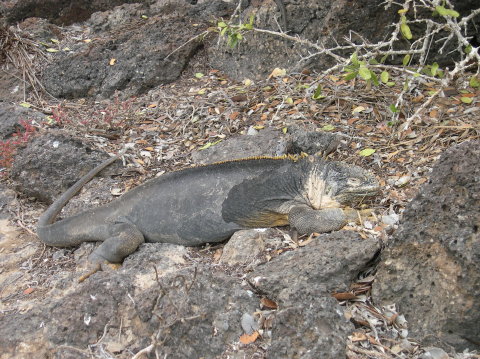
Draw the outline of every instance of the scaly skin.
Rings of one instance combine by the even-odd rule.
[[[297,161],[287,158],[255,158],[218,163],[165,174],[133,189],[118,199],[98,208],[92,209],[54,223],[55,218],[69,199],[75,195],[81,187],[116,158],[109,159],[83,177],[48,208],[38,221],[37,232],[39,237],[45,244],[55,246],[74,246],[86,241],[104,241],[91,255],[90,260],[95,263],[105,262],[119,263],[145,241],[172,243],[191,246],[227,240],[238,229],[289,225],[296,228],[300,233],[327,232],[340,229],[347,223],[350,214],[341,207],[354,205],[365,197],[376,194],[379,188],[375,177],[359,167],[339,162],[329,162],[320,158],[308,157]]]

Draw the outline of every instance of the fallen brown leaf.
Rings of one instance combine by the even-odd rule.
[[[339,293],[333,293],[332,296],[339,301],[355,299],[356,297],[356,295],[350,292],[343,292]]]
[[[260,301],[263,306],[270,309],[276,309],[278,308],[278,304],[275,302],[265,297],[262,297]]]
[[[26,289],[22,292],[27,295],[32,293],[32,292],[36,289],[31,287]]]
[[[240,336],[240,342],[243,344],[250,344],[256,341],[256,340],[259,336],[259,335],[258,331],[254,331],[252,334],[248,335],[249,334],[244,334]]]

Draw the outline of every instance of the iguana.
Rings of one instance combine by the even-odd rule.
[[[366,197],[376,194],[380,186],[373,175],[359,167],[341,162],[327,161],[319,157],[310,156],[296,161],[289,158],[256,158],[229,161],[190,168],[166,174],[151,180],[129,191],[119,198],[107,204],[61,220],[54,223],[56,217],[67,202],[90,180],[99,172],[118,158],[113,157],[93,169],[57,199],[38,220],[37,233],[41,241],[48,245],[61,247],[78,245],[85,241],[104,241],[90,255],[89,260],[94,263],[108,262],[119,263],[143,242],[162,242],[193,246],[227,240],[235,231],[242,229],[290,225],[300,233],[327,232],[341,229],[348,221],[348,212],[340,207],[354,204]]]

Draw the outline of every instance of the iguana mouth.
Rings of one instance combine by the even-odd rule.
[[[369,186],[371,187],[355,188],[347,190],[346,190],[342,193],[338,194],[337,199],[341,202],[350,202],[355,199],[356,200],[360,199],[374,196],[378,194],[380,189],[378,186]]]

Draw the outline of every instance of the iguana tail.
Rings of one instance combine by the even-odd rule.
[[[78,193],[84,185],[97,175],[98,173],[118,159],[121,155],[117,155],[106,160],[90,171],[84,176],[78,180],[75,184],[62,194],[59,198],[55,200],[39,219],[37,224],[37,228],[41,228],[53,223],[58,214],[59,214],[64,206],[68,203],[70,199]]]

